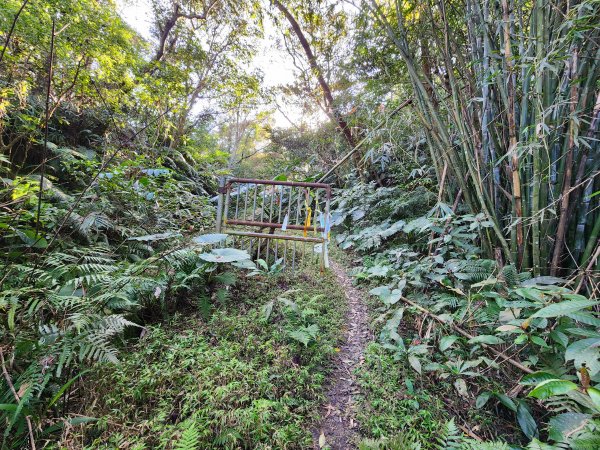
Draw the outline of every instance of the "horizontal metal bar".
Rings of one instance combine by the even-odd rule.
[[[229,230],[225,230],[221,232],[231,235],[252,237],[270,239],[288,240],[295,241],[299,241],[321,243],[325,242],[323,238],[318,238],[298,236],[290,235],[270,234],[264,233],[248,232]]]
[[[283,227],[283,224],[279,223],[264,222],[258,221],[241,220],[233,219],[227,219],[226,222],[227,225],[237,225],[252,226],[268,228],[274,228],[278,229]],[[298,230],[302,231],[305,230],[305,227],[301,225],[294,225],[288,224],[286,229]],[[314,227],[311,226],[306,228],[307,231],[314,231]],[[321,232],[325,229],[321,227],[317,227],[316,231]]]
[[[285,181],[265,180],[245,178],[229,178],[227,183],[247,183],[252,184],[275,185],[288,186],[299,187],[303,187],[320,188],[325,189],[329,192],[331,188],[330,184],[323,183],[307,182]]]

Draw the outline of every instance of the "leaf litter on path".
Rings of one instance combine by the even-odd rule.
[[[355,419],[354,402],[354,396],[360,393],[355,382],[354,370],[362,364],[364,348],[370,340],[368,313],[367,307],[363,300],[364,295],[352,285],[351,281],[341,266],[332,260],[331,269],[335,274],[339,284],[344,290],[348,305],[347,319],[347,328],[344,338],[344,343],[340,347],[334,360],[334,367],[329,377],[327,388],[327,400],[322,409],[322,419],[313,433],[316,449],[329,448],[333,450],[344,450],[356,448],[356,430],[359,425]]]

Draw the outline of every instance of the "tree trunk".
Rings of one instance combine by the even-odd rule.
[[[273,0],[273,4],[281,11],[288,21],[294,32],[299,40],[308,60],[311,70],[316,76],[322,91],[325,104],[328,114],[332,121],[335,122],[343,134],[347,142],[351,148],[355,147],[357,143],[351,132],[350,128],[334,104],[334,100],[329,86],[323,75],[322,71],[311,48],[309,43],[295,18],[285,6],[279,0]],[[357,153],[355,154],[355,163],[358,162],[356,158],[360,159]]]

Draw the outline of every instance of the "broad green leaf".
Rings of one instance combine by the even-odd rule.
[[[520,384],[528,386],[529,385],[535,385],[540,383],[544,381],[557,379],[556,375],[541,371],[526,375],[521,379]]]
[[[488,391],[485,391],[478,396],[476,400],[476,408],[480,409],[481,408],[487,403],[489,399],[492,395],[492,392]]]
[[[600,302],[584,299],[580,300],[570,300],[552,304],[541,309],[532,315],[531,317],[539,317],[550,318],[564,316],[581,310],[596,305],[600,303]]]
[[[363,218],[366,214],[365,210],[357,209],[356,210],[352,212],[352,217],[353,221],[357,221]]]
[[[596,327],[600,327],[600,319],[592,314],[588,312],[584,311],[580,311],[568,314],[567,313],[567,317],[582,323]]]
[[[421,374],[422,372],[421,364],[419,360],[416,356],[412,355],[408,355],[408,361],[411,366],[417,373]]]
[[[480,343],[492,345],[500,344],[504,343],[504,340],[496,336],[490,335],[481,335],[473,338],[468,341],[469,344],[482,344]]]
[[[181,233],[175,232],[166,232],[164,233],[160,233],[148,235],[138,236],[129,238],[126,240],[137,241],[148,242],[168,239],[176,237],[182,237]]]
[[[192,239],[194,243],[201,244],[215,244],[220,243],[226,240],[227,236],[227,234],[221,234],[216,233],[212,234],[206,234],[195,237]]]
[[[412,345],[409,349],[409,353],[416,354],[427,354],[428,352],[428,346],[424,344],[420,344],[418,345]]]
[[[388,306],[394,305],[395,304],[399,301],[402,296],[402,290],[400,289],[394,289],[390,294],[390,295],[382,297],[382,301]]]
[[[564,348],[566,348],[568,344],[569,340],[567,336],[563,333],[557,330],[553,330],[550,334],[550,338],[555,342]]]
[[[590,398],[600,413],[600,390],[591,387],[587,389],[587,392]]]
[[[506,325],[502,325],[496,328],[495,332],[517,332],[521,330],[521,328],[515,325],[512,325],[508,324]]]
[[[389,306],[393,305],[399,301],[402,295],[402,289],[396,289],[392,290],[387,286],[380,286],[369,291],[370,294],[378,296],[382,301],[385,305]]]
[[[203,253],[198,257],[209,262],[225,263],[232,262],[237,262],[251,259],[250,258],[250,255],[245,251],[240,250],[232,248],[225,248],[221,249],[214,249],[209,253]]]
[[[258,269],[257,268],[254,262],[249,259],[245,260],[244,260],[232,263],[232,266],[243,269],[254,270]]]
[[[597,331],[592,329],[586,328],[568,328],[564,330],[573,335],[582,337],[587,338],[600,338],[600,332]]]
[[[44,249],[48,247],[48,242],[44,237],[39,234],[36,235],[35,230],[27,229],[25,230],[15,229],[16,233],[27,246],[40,249]]]
[[[531,342],[537,345],[545,348],[549,348],[548,344],[540,337],[534,335],[530,337]]]
[[[523,432],[527,436],[528,440],[538,436],[538,430],[537,425],[529,409],[524,401],[519,401],[517,408],[517,420]]]
[[[568,300],[579,301],[586,300],[588,299],[584,296],[580,294],[570,293],[564,293],[563,292],[562,297],[568,299]]]
[[[549,379],[551,380],[546,380],[537,385],[527,396],[541,399],[545,399],[554,396],[558,395],[563,394],[572,390],[577,389],[577,385],[570,381],[558,379]]]
[[[388,273],[391,269],[391,267],[386,265],[376,265],[367,269],[367,274],[368,272],[370,276],[375,277],[386,277]]]
[[[574,342],[568,346],[565,352],[565,361],[573,360],[576,368],[578,369],[585,364],[592,377],[593,378],[600,373],[600,338],[589,338]]]
[[[515,338],[514,342],[516,345],[520,345],[525,343],[526,341],[527,343],[528,338],[527,334],[523,333],[522,333]]]
[[[592,417],[590,414],[585,414],[572,412],[560,414],[551,418],[549,422],[549,435],[552,440],[561,441],[572,434],[575,431],[582,428]]]
[[[505,406],[509,409],[516,413],[517,409],[517,408],[513,400],[505,394],[501,393],[494,393],[495,397]]]
[[[535,277],[528,280],[523,281],[521,284],[522,286],[527,287],[538,285],[560,285],[565,283],[566,281],[565,279],[556,277],[548,276],[538,276],[540,277]]]
[[[380,286],[370,290],[369,293],[376,296],[380,296],[385,295],[390,293],[391,291],[388,286]]]
[[[528,287],[526,288],[521,288],[515,289],[515,293],[524,298],[538,302],[542,302],[543,300],[543,294],[541,290],[534,288]]]
[[[439,348],[442,352],[446,350],[454,344],[459,338],[459,337],[455,335],[452,335],[448,336],[444,336],[440,341]]]
[[[401,336],[397,332],[398,327],[401,321],[403,316],[404,310],[403,308],[398,308],[390,319],[387,321],[380,334],[380,338],[382,342],[386,342],[390,340],[403,347],[403,342]]]

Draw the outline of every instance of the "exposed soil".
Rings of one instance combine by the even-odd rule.
[[[334,369],[330,375],[327,386],[327,401],[321,411],[323,419],[317,428],[313,432],[315,449],[324,447],[336,450],[343,450],[356,448],[356,433],[358,425],[355,419],[354,402],[354,396],[360,393],[354,375],[354,370],[363,363],[363,352],[366,345],[371,339],[367,307],[363,300],[364,295],[353,286],[343,267],[330,260],[331,269],[335,274],[339,283],[344,290],[348,305],[344,343],[334,361]]]

